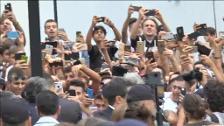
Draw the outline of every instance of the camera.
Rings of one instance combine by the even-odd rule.
[[[202,72],[200,72],[199,68],[197,68],[193,70],[188,73],[183,74],[183,79],[188,82],[189,82],[196,79],[197,81],[201,81],[202,79]]]
[[[68,92],[69,95],[72,96],[76,96],[76,91],[73,89],[69,89]]]
[[[147,13],[145,13],[145,16],[155,16],[156,12],[156,10],[154,9],[150,9],[150,11],[149,9]]]
[[[201,24],[196,27],[196,31],[192,33],[191,32],[188,36],[190,40],[191,39],[195,40],[200,36],[207,36],[207,25],[205,24]]]
[[[7,3],[5,6],[5,10],[12,11],[11,3]]]

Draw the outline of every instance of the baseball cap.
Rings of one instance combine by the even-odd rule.
[[[137,101],[148,100],[155,100],[154,92],[150,86],[143,84],[139,85],[136,85],[132,86],[127,95],[127,101],[128,103]]]

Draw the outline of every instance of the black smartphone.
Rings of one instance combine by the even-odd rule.
[[[211,52],[211,49],[210,49],[203,45],[197,44],[196,45],[198,49],[198,53],[199,51],[200,55],[205,55],[209,56]]]
[[[65,54],[64,56],[64,60],[67,60],[65,61],[70,60],[78,60],[79,58],[79,53],[74,53],[74,52],[70,54]]]
[[[186,94],[186,89],[184,88],[181,89],[181,93],[184,97]]]
[[[104,22],[105,21],[105,17],[99,17],[98,20],[98,22]]]
[[[70,89],[69,91],[68,89],[68,94],[71,96],[76,96],[76,91],[74,89]]]
[[[56,42],[45,42],[46,45],[52,45],[55,49],[57,47],[58,43]]]
[[[178,41],[182,41],[182,40],[184,36],[184,28],[181,26],[176,28],[177,35],[177,39]]]
[[[151,59],[152,59],[150,63],[156,62],[155,59],[153,52],[146,52],[145,55],[146,58],[150,60]]]
[[[54,67],[63,66],[63,61],[59,62],[57,62],[49,63],[50,67],[56,66]]]
[[[136,6],[130,5],[130,7],[131,7],[135,10],[133,11],[138,11],[143,7],[139,6]]]
[[[147,13],[145,13],[145,16],[155,16],[156,12],[156,10],[154,9],[151,9],[150,11],[149,9]]]
[[[25,55],[26,57],[26,53],[16,53],[15,56],[15,60],[22,60]]]
[[[12,8],[11,3],[7,3],[5,6],[5,10],[12,11]]]

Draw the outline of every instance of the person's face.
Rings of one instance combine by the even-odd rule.
[[[185,85],[185,81],[175,81],[171,83],[172,89],[172,94],[174,97],[174,98],[178,99],[181,93],[181,90],[186,88]]]
[[[96,106],[98,110],[105,110],[106,109],[106,105],[104,101],[102,100],[104,99],[96,99],[94,100],[95,106]]]
[[[9,62],[10,56],[9,50],[5,50],[3,53],[3,61],[8,62]]]
[[[5,19],[0,25],[0,33],[6,33],[12,30],[12,25],[11,27],[12,22],[8,19]]]
[[[103,31],[100,29],[96,31],[95,31],[93,35],[94,40],[97,42],[99,42],[105,39],[105,35]]]
[[[55,38],[57,36],[58,30],[57,23],[55,22],[48,22],[47,24],[46,22],[45,31],[45,32],[49,39],[50,38]]]
[[[71,86],[70,85],[69,90],[75,90],[76,94],[77,97],[80,98],[81,98],[85,96],[85,93],[83,89],[82,88],[82,87],[75,86]]]
[[[152,37],[157,35],[157,32],[156,25],[152,20],[148,20],[144,22],[143,25],[143,33],[145,36],[149,36]]]
[[[21,95],[22,92],[25,86],[25,79],[23,78],[21,79],[14,79],[10,82],[9,86],[9,90],[13,92],[14,93],[16,94],[14,95]]]

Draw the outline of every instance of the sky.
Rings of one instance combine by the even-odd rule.
[[[87,32],[91,23],[92,18],[94,15],[99,16],[105,16],[109,17],[118,29],[121,31],[124,20],[126,19],[128,6],[131,4],[134,5],[140,5],[150,9],[154,9],[155,8],[160,10],[166,22],[169,26],[172,32],[176,33],[176,27],[183,26],[185,33],[191,33],[194,22],[199,23],[207,23],[207,26],[215,27],[213,11],[213,1],[181,1],[177,2],[173,0],[155,1],[92,1],[66,1],[58,0],[57,4],[58,18],[58,23],[60,28],[64,28],[68,35],[71,40],[74,40],[76,31],[81,31],[85,36]],[[10,1],[0,0],[1,10],[1,14],[5,4],[9,2],[12,4],[13,10],[15,14],[17,19],[20,23],[24,30],[28,42],[26,46],[26,51],[29,56],[29,31],[28,12],[27,1]],[[54,18],[53,1],[39,1],[40,17],[41,39],[43,42],[45,38],[44,29],[44,23],[47,19]],[[217,31],[224,31],[224,23],[222,19],[224,16],[224,1],[215,1],[216,23]],[[113,39],[114,37],[113,33],[110,32],[112,31],[109,27],[105,26],[109,34],[107,35],[108,39]],[[132,17],[136,17],[139,15],[135,12]]]

